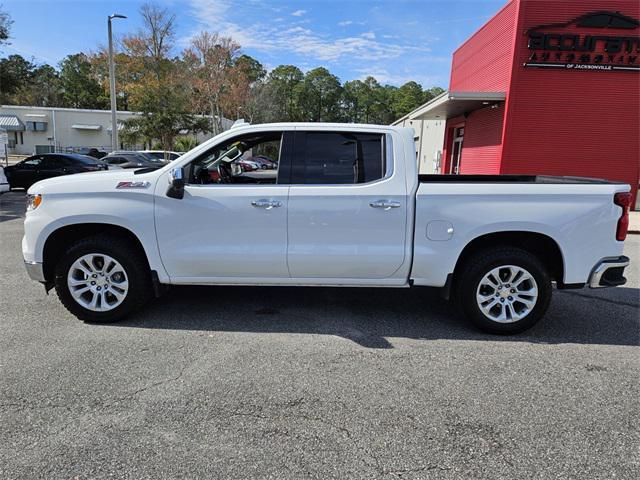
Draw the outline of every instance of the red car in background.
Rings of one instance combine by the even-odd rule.
[[[254,156],[249,158],[248,160],[258,165],[260,169],[276,169],[277,167],[276,163],[272,161],[272,160],[265,156],[259,155],[261,156]]]

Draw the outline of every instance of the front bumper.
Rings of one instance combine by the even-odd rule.
[[[24,263],[28,274],[31,279],[45,284],[45,279],[43,269],[43,264],[40,262],[31,262],[25,260]]]
[[[625,256],[620,256],[620,257],[601,260],[593,269],[589,279],[589,288],[599,288],[620,286],[625,284],[627,280],[624,276],[624,270],[630,263],[629,258]]]

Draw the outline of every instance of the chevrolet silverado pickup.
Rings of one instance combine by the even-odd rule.
[[[622,255],[631,198],[628,185],[593,179],[523,175],[418,175],[413,132],[405,128],[370,125],[291,123],[235,126],[162,167],[75,175],[43,180],[29,188],[22,252],[29,277],[55,289],[63,305],[78,318],[90,322],[113,322],[139,308],[169,285],[285,285],[349,287],[439,287],[477,327],[500,335],[524,331],[543,317],[551,299],[553,284],[559,289],[623,285],[628,258]],[[241,162],[256,155],[269,160],[275,169],[242,169]]]

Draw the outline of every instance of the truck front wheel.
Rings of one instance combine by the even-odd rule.
[[[55,286],[58,296],[65,307],[79,319],[90,322],[112,322],[120,319],[141,306],[151,297],[152,291],[149,268],[144,257],[125,239],[104,235],[96,235],[76,241],[62,256],[55,267]]]
[[[484,250],[475,254],[467,260],[458,273],[457,292],[459,303],[465,315],[480,329],[495,334],[512,334],[519,333],[531,327],[543,317],[549,305],[552,292],[551,280],[544,266],[537,257],[526,251],[516,248],[503,247]]]

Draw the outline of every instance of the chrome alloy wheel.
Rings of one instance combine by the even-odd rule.
[[[526,317],[535,307],[538,297],[538,289],[536,281],[528,271],[520,267],[512,265],[503,265],[490,270],[481,280],[476,291],[476,299],[478,306],[485,316],[493,321],[501,323],[513,323]]]
[[[97,253],[90,253],[79,258],[71,265],[67,277],[67,282],[70,293],[76,302],[86,309],[97,312],[103,312],[111,310],[117,307],[125,300],[129,287],[127,274],[120,263],[108,255]]]

